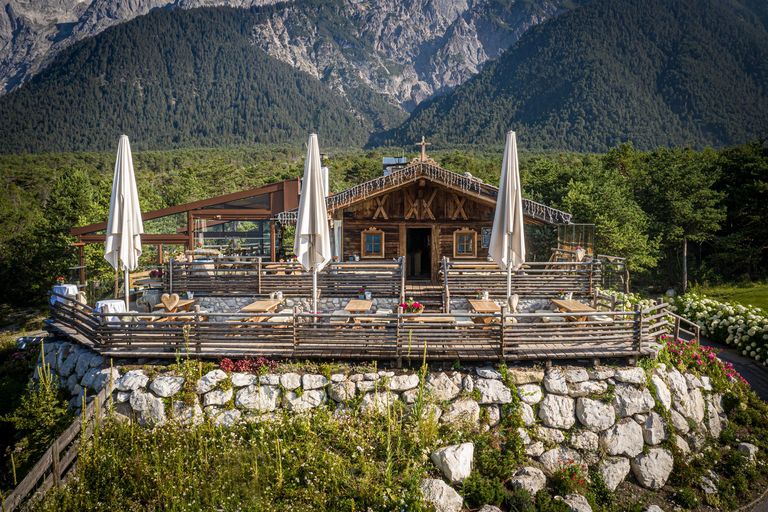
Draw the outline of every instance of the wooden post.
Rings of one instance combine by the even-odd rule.
[[[54,485],[57,488],[60,484],[61,475],[60,458],[60,453],[59,438],[55,438],[53,442],[51,447],[52,453],[52,473]]]
[[[164,253],[163,249],[164,247],[162,243],[157,245],[158,260],[158,264],[162,266],[164,259]]]
[[[675,339],[679,338],[680,332],[680,317],[676,316],[675,317],[674,327],[673,334],[675,338]]]
[[[445,303],[444,305],[444,309],[446,313],[450,313],[451,309],[450,300],[450,296],[448,276],[449,268],[449,260],[447,256],[444,256],[442,261],[443,265],[443,279],[444,283],[443,288],[444,288],[443,293]]]
[[[187,211],[187,230],[188,234],[187,247],[188,250],[194,250],[195,246],[194,237],[194,219],[191,211]]]
[[[402,368],[402,328],[401,323],[402,319],[401,316],[403,312],[403,309],[399,304],[397,308],[396,331],[396,358],[397,368]]]
[[[195,341],[196,351],[198,355],[201,353],[201,345],[200,324],[201,319],[200,316],[200,306],[195,304],[194,309]]]
[[[270,253],[271,261],[276,261],[276,233],[275,224],[274,220],[270,220]]]
[[[174,259],[172,256],[169,261],[168,280],[169,285],[168,288],[168,293],[171,294],[173,293],[173,273],[174,269],[173,268]]]
[[[84,244],[78,246],[78,254],[79,276],[79,283],[83,286],[86,282],[86,274],[85,263],[84,248]]]
[[[639,304],[635,306],[636,328],[637,329],[636,336],[636,352],[639,354],[642,348],[643,328],[643,317],[641,307]]]
[[[257,293],[261,295],[261,284],[262,258],[258,256],[257,261]]]
[[[405,283],[405,278],[406,270],[405,261],[406,259],[404,255],[400,257],[400,270],[401,274],[400,293],[400,302],[404,302],[406,293],[405,292],[406,288]]]
[[[297,347],[299,342],[298,337],[298,331],[297,327],[298,321],[298,306],[294,306],[293,309],[293,352],[292,357],[295,357]]]
[[[504,362],[505,358],[505,347],[504,343],[506,322],[507,310],[508,305],[506,303],[501,305],[501,314],[500,337],[500,348],[499,353],[500,357],[500,361]]]

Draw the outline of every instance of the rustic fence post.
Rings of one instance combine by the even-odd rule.
[[[402,368],[402,335],[401,316],[403,311],[402,306],[398,305],[397,309],[396,328],[395,339],[396,337],[396,362],[397,368]]]
[[[261,280],[262,262],[262,258],[258,256],[257,261],[257,293],[261,295]]]
[[[201,345],[200,324],[201,319],[200,314],[200,306],[195,304],[194,309],[195,339],[196,352],[199,354],[201,353]]]
[[[643,316],[641,307],[639,304],[635,306],[636,326],[636,351],[639,355],[642,349],[643,329]]]
[[[400,271],[401,277],[400,275],[401,280],[400,287],[400,302],[405,302],[405,276],[406,272],[405,263],[405,257],[403,254],[400,258]]]
[[[57,488],[60,484],[61,475],[60,458],[60,453],[59,438],[55,438],[53,442],[51,447],[52,453],[52,473],[54,485]]]
[[[299,341],[298,336],[298,306],[293,306],[293,346],[292,348],[293,354],[291,355],[295,357]]]

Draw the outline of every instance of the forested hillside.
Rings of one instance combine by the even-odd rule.
[[[312,77],[268,55],[252,45],[252,29],[262,11],[219,8],[184,11],[155,11],[77,44],[60,54],[49,67],[23,87],[0,98],[0,152],[98,150],[113,148],[120,133],[129,133],[136,149],[266,143],[305,140],[308,133],[318,131],[322,143],[363,144],[370,132],[400,123],[405,114],[362,85],[349,100]]]
[[[487,66],[478,76],[444,96],[422,104],[402,127],[372,139],[372,143],[405,143],[423,135],[443,144],[480,143],[500,143],[506,130],[516,128],[523,146],[530,148],[602,151],[627,140],[642,148],[679,145],[718,146],[739,143],[768,134],[768,34],[765,2],[738,0],[598,0],[533,28],[501,58]]]

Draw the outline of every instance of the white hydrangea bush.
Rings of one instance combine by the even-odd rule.
[[[672,310],[700,326],[702,335],[712,340],[738,348],[744,356],[750,357],[768,367],[768,318],[762,309],[750,305],[746,306],[739,304],[718,301],[696,293],[688,293],[683,296],[675,298],[672,302]]]

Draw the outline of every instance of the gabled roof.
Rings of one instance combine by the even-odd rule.
[[[430,160],[424,161],[416,160],[402,168],[395,170],[390,174],[373,179],[328,197],[326,202],[328,211],[332,212],[378,195],[383,194],[419,179],[424,178],[467,195],[481,202],[494,205],[499,189],[467,174],[463,175],[445,169]],[[523,198],[523,214],[542,223],[553,224],[569,224],[572,218],[571,214],[528,199]],[[297,210],[293,209],[278,214],[275,219],[288,224],[295,223]]]

